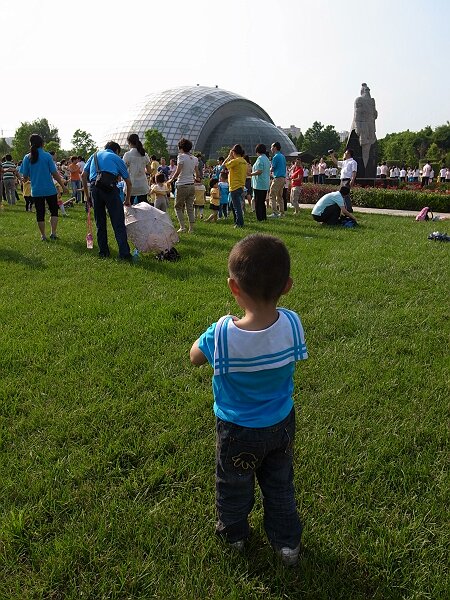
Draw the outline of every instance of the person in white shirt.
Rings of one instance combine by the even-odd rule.
[[[322,156],[318,164],[318,183],[321,184],[325,184],[325,173],[327,166],[326,162],[324,160]]]
[[[399,173],[400,171],[398,167],[396,166],[394,166],[394,178],[398,178],[399,177]]]
[[[413,180],[414,182],[418,182],[419,181],[420,171],[418,167],[416,167],[413,171]]]
[[[330,173],[330,177],[335,178],[337,177],[337,169],[336,167],[332,167],[329,169]]]
[[[379,178],[381,174],[381,167],[382,166],[378,165],[376,171],[376,177]]]
[[[386,163],[387,162],[383,162],[380,167],[380,178],[382,179],[386,179],[388,174],[389,174],[389,169]]]
[[[391,179],[394,178],[395,174],[394,176],[394,168],[391,168],[389,172],[389,175]]]
[[[446,170],[446,178],[445,176],[446,183],[450,183],[450,170],[448,167]]]
[[[304,183],[308,183],[309,169],[305,166],[303,170],[303,181]]]
[[[429,183],[430,176],[432,169],[432,168],[428,161],[427,162],[422,169],[422,174],[421,187],[427,186]]]
[[[444,167],[442,167],[439,172],[439,174],[440,182],[444,182],[446,178],[446,168]]]
[[[435,175],[435,173],[433,169],[432,169],[429,176],[429,183],[432,183],[434,179]]]
[[[404,166],[401,167],[399,174],[399,181],[401,182],[405,182],[406,178],[406,170]]]
[[[341,182],[341,186],[348,186],[352,188],[355,182],[357,173],[358,166],[353,157],[353,150],[348,148],[345,151],[344,156],[342,161],[338,161],[333,151],[329,156],[335,165],[341,168],[341,172],[340,176]],[[350,195],[346,195],[344,199],[346,208],[349,212],[353,212]]]

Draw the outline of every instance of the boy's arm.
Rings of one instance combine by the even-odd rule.
[[[198,342],[199,344],[199,339],[197,339],[192,346],[190,352],[190,359],[192,364],[196,366],[200,366],[206,363],[207,359],[203,352],[199,349]]]

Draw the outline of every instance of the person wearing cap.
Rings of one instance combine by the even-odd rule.
[[[320,198],[313,208],[311,213],[314,220],[327,225],[339,225],[341,222],[341,216],[346,217],[357,223],[356,218],[346,208],[346,199],[350,194],[350,188],[347,186],[341,186],[339,191],[326,194]]]

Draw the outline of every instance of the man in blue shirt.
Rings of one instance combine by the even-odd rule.
[[[315,205],[311,213],[314,220],[329,225],[339,225],[341,222],[341,216],[351,219],[356,224],[357,222],[353,214],[348,211],[345,206],[345,200],[350,194],[350,187],[346,186],[341,186],[340,191],[328,193],[321,197]]]
[[[272,208],[272,214],[268,217],[284,217],[284,206],[283,193],[286,177],[286,160],[284,156],[281,152],[281,146],[279,142],[274,142],[271,147],[272,154],[273,154],[271,167],[272,179],[269,196]]]
[[[104,259],[110,255],[107,236],[106,208],[108,211],[119,249],[119,259],[130,260],[131,256],[126,233],[123,205],[117,185],[107,192],[96,184],[97,172],[95,154],[88,159],[85,165],[82,176],[83,186],[86,198],[89,198],[88,183],[89,180],[97,230],[97,239],[99,247],[99,256]],[[110,140],[106,145],[104,150],[96,153],[99,170],[123,178],[126,184],[126,198],[124,204],[130,207],[130,201],[132,185],[126,165],[120,156],[120,145]]]

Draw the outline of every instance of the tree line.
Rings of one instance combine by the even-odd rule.
[[[378,140],[378,161],[415,166],[425,159],[435,163],[444,163],[450,166],[450,121],[433,129],[429,125],[417,132],[409,131],[388,134],[383,138]],[[4,139],[0,137],[0,156],[11,152],[14,159],[19,161],[29,150],[29,136],[33,133],[39,133],[44,140],[46,151],[55,151],[58,160],[73,155],[89,156],[98,149],[90,133],[80,129],[75,130],[71,140],[72,147],[69,151],[61,149],[58,129],[50,125],[45,117],[31,122],[23,122],[16,130],[11,149]],[[331,149],[343,154],[347,141],[340,142],[339,135],[334,126],[315,121],[305,132],[297,137],[289,136],[299,151],[306,151],[316,157],[327,156]],[[146,131],[143,144],[148,154],[168,157],[167,143],[163,135],[156,129]]]
[[[450,166],[450,122],[432,129],[429,125],[417,132],[409,131],[388,134],[383,138],[378,140],[377,154],[379,163],[385,161],[391,163],[395,162],[409,166],[415,166],[426,159],[434,163],[444,163]],[[299,151],[306,151],[317,157],[326,156],[332,148],[342,154],[345,149],[347,141],[340,142],[338,133],[332,125],[325,126],[317,120],[305,133],[296,138],[290,135],[289,136]]]

